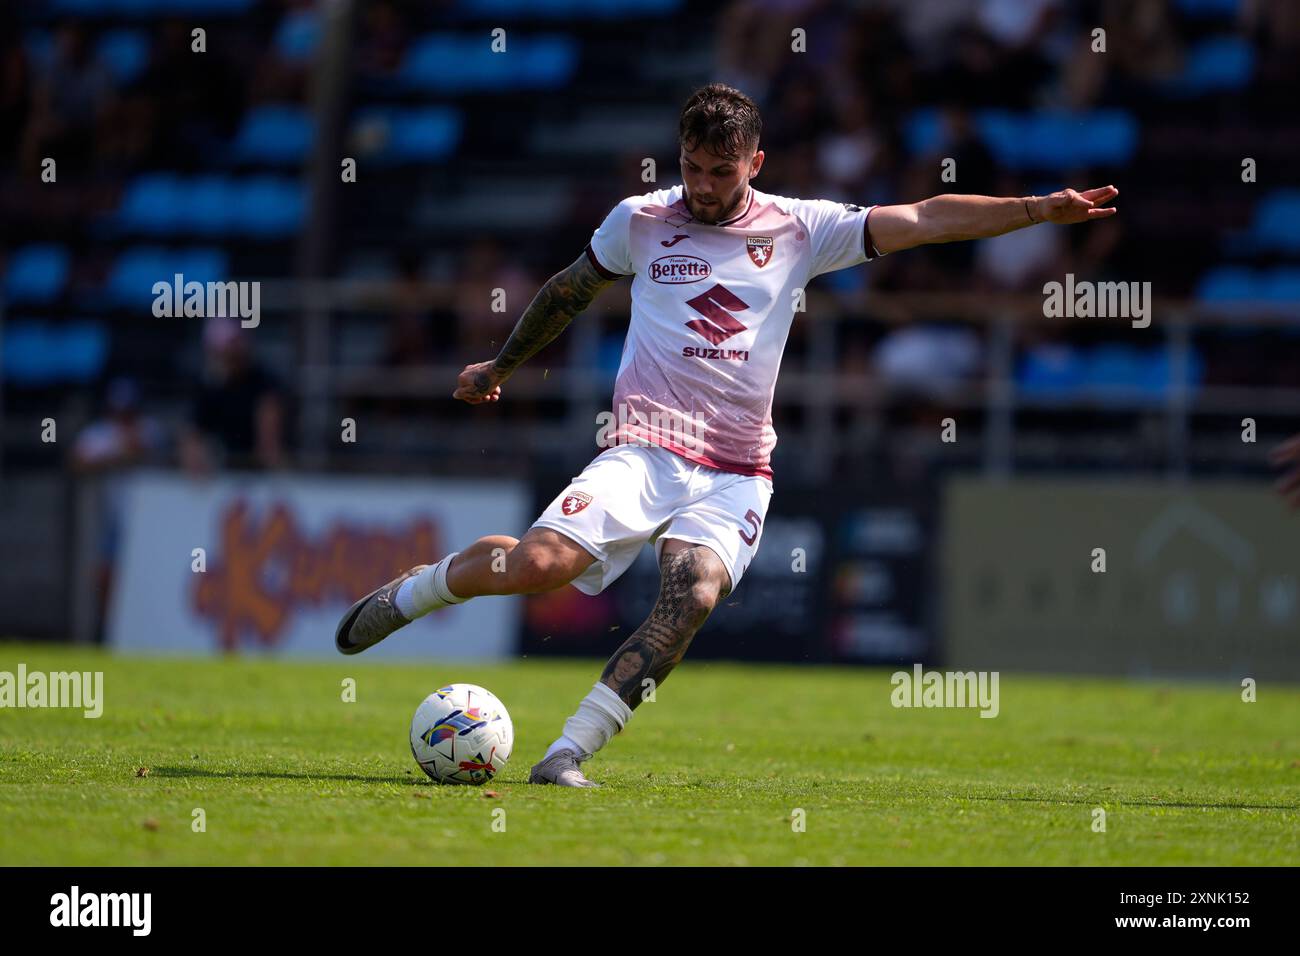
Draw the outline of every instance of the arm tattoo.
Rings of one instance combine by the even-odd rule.
[[[498,373],[508,375],[552,341],[565,329],[571,320],[591,303],[599,291],[614,281],[600,275],[585,253],[568,267],[550,278],[539,291],[521,317],[494,363]]]
[[[718,561],[705,548],[688,548],[661,559],[662,582],[659,597],[647,620],[632,634],[607,663],[601,678],[633,710],[642,702],[643,681],[649,677],[657,687],[682,659],[694,635],[709,614],[712,606],[702,603],[696,595],[695,586],[711,576],[708,563]],[[724,584],[719,591],[727,591]]]

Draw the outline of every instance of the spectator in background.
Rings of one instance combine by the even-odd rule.
[[[860,202],[867,194],[867,185],[882,151],[882,143],[872,116],[870,100],[860,91],[856,90],[847,96],[837,112],[835,128],[818,142],[818,166],[825,180],[824,193],[828,187],[837,195]]]
[[[357,46],[356,61],[361,74],[371,76],[390,76],[400,67],[412,30],[396,6],[388,0],[380,0],[374,3],[365,5]]]
[[[1067,271],[1064,238],[1059,230],[1024,230],[1018,230],[978,242],[975,257],[977,280],[981,286],[1004,292],[1039,292],[1044,282]],[[1017,177],[1004,174],[998,177],[996,189],[1010,189],[1005,195],[1018,195],[1026,193]]]
[[[459,342],[465,362],[476,361],[474,357],[499,351],[513,329],[520,315],[536,293],[537,284],[528,272],[506,257],[495,239],[477,239],[470,245],[456,281],[454,299],[460,327]],[[499,301],[505,305],[500,311],[494,311],[494,305]]]
[[[395,303],[387,330],[383,364],[390,367],[426,366],[435,362],[435,353],[429,327],[430,299],[430,285],[423,275],[421,259],[417,253],[405,252],[398,257],[398,275],[394,288]],[[440,339],[446,335],[446,330],[439,327]]]
[[[115,379],[109,384],[106,394],[104,416],[88,424],[76,437],[71,454],[71,467],[78,476],[97,478],[95,489],[99,534],[95,571],[96,609],[97,629],[102,629],[112,584],[113,570],[120,543],[126,476],[136,467],[159,462],[164,445],[164,434],[160,422],[141,413],[138,387],[130,379]]]
[[[180,450],[182,467],[193,476],[208,475],[217,465],[241,469],[273,469],[285,466],[287,458],[284,443],[285,402],[277,380],[252,357],[248,338],[234,318],[209,317],[203,331],[204,367],[200,383],[194,394],[190,420],[182,432]]]
[[[0,168],[8,168],[18,157],[18,133],[25,129],[31,107],[32,71],[20,37],[15,31],[0,38],[0,129],[6,132],[0,144]]]
[[[209,51],[197,56],[192,49],[191,25],[186,21],[169,19],[161,26],[148,68],[137,86],[152,113],[149,119],[151,133],[150,150],[154,163],[179,169],[191,169],[222,149],[235,132],[246,104],[245,77],[256,70],[256,63],[235,61],[228,46],[214,43],[209,36]]]
[[[906,196],[926,195],[934,192],[991,195],[996,187],[997,166],[992,154],[979,134],[973,113],[963,102],[947,104],[942,113],[943,133],[937,152],[917,159],[908,170],[902,192]],[[968,279],[981,243],[958,243],[929,245],[898,267],[905,287],[937,290],[967,290]],[[940,179],[940,173],[947,159],[953,160],[954,180],[947,182]]]
[[[56,32],[53,53],[47,66],[36,77],[33,100],[23,140],[24,166],[38,168],[43,156],[59,156],[60,165],[80,170],[90,162],[97,129],[115,100],[111,74],[93,57],[85,30],[77,23],[69,22],[60,26]]]

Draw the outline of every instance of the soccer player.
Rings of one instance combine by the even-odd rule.
[[[665,681],[714,607],[738,585],[758,547],[772,490],[770,456],[776,441],[770,411],[780,360],[802,291],[814,277],[922,244],[991,237],[1039,223],[1079,223],[1113,216],[1114,186],[1016,198],[943,194],[915,204],[865,207],[827,200],[792,199],[760,192],[751,185],[764,163],[759,112],[752,99],[715,83],[693,93],[679,116],[681,184],[624,199],[610,212],[578,259],[544,283],[496,358],[464,368],[453,396],[472,405],[498,401],[511,374],[560,334],[606,285],[631,276],[631,317],[607,425],[597,436],[606,449],[558,495],[521,539],[491,534],[433,564],[417,566],[358,601],[337,626],[336,645],[346,655],[366,650],[418,616],[481,596],[546,592],[571,583],[586,594],[598,594],[627,569],[647,542],[654,544],[662,576],[658,598],[647,619],[619,648],[531,774],[529,782],[594,787],[579,767],[623,728],[647,690]],[[505,551],[504,570],[493,570],[495,549]]]

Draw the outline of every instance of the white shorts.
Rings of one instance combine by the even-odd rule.
[[[770,479],[727,472],[691,462],[661,447],[626,444],[603,451],[552,502],[532,526],[553,529],[576,541],[598,559],[571,583],[583,593],[599,594],[629,568],[647,542],[656,544],[656,558],[661,552],[663,540],[676,539],[708,546],[723,560],[735,590],[758,548],[772,486]]]

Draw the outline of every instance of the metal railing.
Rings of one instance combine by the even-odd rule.
[[[777,406],[796,413],[801,424],[777,428],[782,440],[798,444],[801,476],[814,481],[831,475],[835,464],[838,410],[875,413],[904,401],[884,386],[841,368],[842,339],[850,328],[866,322],[883,329],[915,322],[960,323],[980,329],[985,347],[985,374],[935,402],[955,414],[974,413],[980,418],[979,459],[989,475],[1010,475],[1016,467],[1020,412],[1094,413],[1100,422],[1133,415],[1160,415],[1165,448],[1164,469],[1172,478],[1187,474],[1194,437],[1192,415],[1300,416],[1300,387],[1256,387],[1248,384],[1187,386],[1195,334],[1221,329],[1300,330],[1300,304],[1278,306],[1243,303],[1227,309],[1174,300],[1155,300],[1150,328],[1132,328],[1126,319],[1045,319],[1041,296],[919,293],[834,296],[810,291],[806,313],[795,317],[806,340],[801,359],[786,357],[777,390]],[[337,465],[338,411],[343,401],[354,399],[444,399],[450,396],[462,363],[451,361],[399,369],[340,363],[330,357],[340,317],[366,315],[379,323],[396,304],[397,288],[384,282],[328,282],[264,284],[263,302],[273,321],[299,316],[297,380],[301,464],[310,469]],[[494,422],[489,437],[471,416],[439,418],[438,441],[453,456],[474,454],[485,441],[523,456],[591,435],[594,447],[597,414],[609,407],[612,379],[598,361],[602,337],[626,320],[626,294],[610,291],[566,330],[560,342],[566,359],[562,368],[543,368],[540,361],[520,370],[509,382],[509,399],[557,402],[564,413],[522,421]],[[1069,329],[1105,329],[1127,344],[1145,347],[1157,343],[1168,352],[1171,383],[1158,404],[1148,395],[1117,393],[1098,398],[1045,399],[1019,392],[1014,377],[1018,333],[1031,327],[1061,330],[1067,342]],[[414,301],[405,289],[402,306],[430,309],[452,305],[452,287],[431,284]]]

